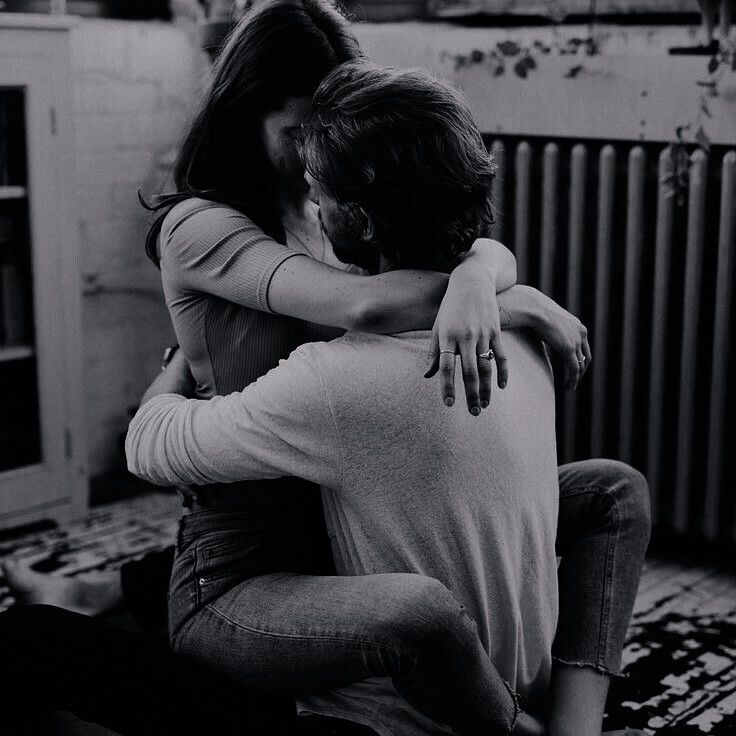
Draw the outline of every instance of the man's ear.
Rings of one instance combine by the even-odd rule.
[[[362,206],[356,205],[358,215],[361,226],[361,233],[362,237],[365,242],[373,242],[375,231],[373,219],[371,216]]]

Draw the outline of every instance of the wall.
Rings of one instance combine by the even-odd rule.
[[[149,217],[137,202],[136,189],[157,192],[165,181],[169,163],[198,92],[200,79],[206,66],[188,32],[171,24],[89,20],[79,22],[72,31],[72,54],[76,141],[77,224],[81,247],[83,362],[89,468],[92,477],[121,464],[118,441],[126,425],[128,408],[134,406],[158,369],[163,348],[173,340],[156,270],[143,254]]]
[[[482,11],[491,14],[519,14],[549,16],[562,19],[568,15],[591,13],[591,0],[430,0],[430,8],[437,10],[440,14],[444,12],[448,14]],[[620,15],[634,13],[698,13],[698,0],[599,0],[595,5],[595,12],[599,15],[607,14]]]
[[[159,192],[175,147],[206,75],[206,63],[187,31],[170,24],[91,20],[81,21],[72,31],[77,149],[78,228],[82,254],[80,270],[85,287],[83,301],[83,357],[90,473],[93,477],[121,462],[117,444],[127,422],[127,409],[135,405],[159,365],[162,348],[173,340],[155,269],[144,256],[143,245],[149,218],[136,202],[136,188]],[[698,107],[696,77],[704,73],[704,59],[673,62],[666,52],[670,46],[692,44],[696,28],[599,28],[596,33],[602,55],[587,59],[553,55],[539,60],[539,68],[524,81],[509,73],[497,79],[480,66],[454,70],[451,56],[486,49],[511,38],[524,47],[541,37],[562,46],[568,38],[587,35],[587,27],[515,29],[450,28],[441,24],[356,25],[362,45],[375,62],[402,66],[425,65],[463,86],[485,130],[536,133],[527,126],[544,119],[545,133],[550,133],[550,114],[558,114],[560,127],[577,121],[591,131],[590,115],[601,107],[601,83],[626,90],[628,76],[605,66],[613,60],[631,66],[637,78],[642,74],[637,59],[671,80],[673,67],[693,66],[682,70],[683,95],[673,95],[670,84],[651,85],[653,91],[675,101],[697,96],[659,125],[666,140]],[[718,114],[703,123],[716,141],[729,142],[736,133],[728,124],[735,101],[736,90],[710,103]],[[629,115],[622,124],[647,122],[648,135],[657,127],[648,107]],[[569,91],[571,102],[550,104],[550,88]],[[585,63],[586,70],[574,79],[565,79],[568,67]],[[513,98],[514,105],[491,104]],[[653,98],[638,96],[638,106]],[[592,95],[586,103],[583,91]]]

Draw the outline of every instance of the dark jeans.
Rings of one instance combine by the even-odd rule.
[[[418,575],[395,573],[355,576],[320,576],[277,572],[252,576],[257,561],[244,540],[258,540],[263,533],[261,518],[248,510],[214,508],[198,510],[182,516],[169,596],[169,628],[175,650],[211,665],[250,687],[265,682],[273,692],[321,692],[375,676],[391,676],[397,690],[420,711],[465,733],[508,732],[514,720],[514,704],[480,642],[473,622],[461,613],[463,608],[440,582]],[[620,462],[590,459],[560,467],[560,504],[556,546],[559,557],[560,611],[552,655],[562,663],[588,666],[610,675],[619,674],[622,650],[649,536],[648,488],[641,474]]]

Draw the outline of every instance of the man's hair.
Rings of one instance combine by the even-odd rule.
[[[305,124],[303,153],[307,170],[338,203],[358,203],[373,219],[377,241],[384,256],[402,267],[450,271],[460,255],[467,251],[477,237],[486,235],[493,220],[490,191],[493,174],[493,163],[466,103],[458,91],[421,70],[399,70],[379,67],[363,62],[348,62],[337,67],[320,85],[314,97],[312,112]]]

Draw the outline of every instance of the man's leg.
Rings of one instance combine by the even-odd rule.
[[[2,658],[3,725],[13,724],[8,733],[38,736],[50,732],[49,712],[55,710],[67,711],[87,721],[98,723],[124,735],[175,735],[296,733],[297,721],[293,698],[245,690],[236,683],[200,664],[175,654],[166,647],[154,644],[141,635],[108,625],[98,620],[54,607],[38,605],[12,608],[0,615],[0,650]]]
[[[610,677],[620,673],[621,655],[638,588],[639,579],[650,534],[650,516],[648,487],[642,475],[624,463],[608,460],[590,460],[561,466],[559,470],[560,490],[560,508],[556,546],[561,560],[558,574],[560,595],[559,621],[553,648],[553,705],[549,728],[550,736],[596,736],[600,734]]]
[[[391,676],[398,691],[416,708],[433,719],[450,724],[464,734],[509,734],[517,716],[514,698],[496,670],[478,638],[476,626],[450,592],[438,581],[421,575],[397,573],[359,576],[309,576],[284,573],[265,575],[246,580],[204,605],[177,630],[172,641],[176,650],[200,660],[248,686],[258,684],[274,692],[310,693],[333,689],[374,676]],[[541,733],[541,726],[524,713],[520,716],[514,734]]]
[[[83,614],[93,616],[118,608],[126,608],[145,632],[165,628],[167,623],[167,590],[173,562],[174,549],[172,545],[164,550],[150,552],[140,559],[124,564],[120,569],[72,577],[37,572],[32,569],[33,560],[20,560],[6,559],[1,563],[6,581],[18,603],[23,605],[46,604]]]

